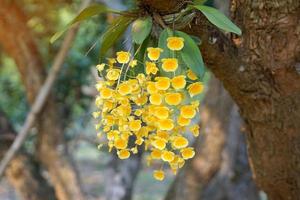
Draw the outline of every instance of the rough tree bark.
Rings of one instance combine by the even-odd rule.
[[[239,116],[236,112],[236,107],[234,103],[219,81],[213,77],[209,85],[209,89],[202,105],[201,114],[201,126],[202,132],[195,142],[196,156],[180,171],[170,189],[165,199],[168,200],[192,200],[205,199],[209,200],[234,199],[254,200],[258,199],[258,193],[252,180],[246,153],[245,141],[241,132],[241,121]]]
[[[244,36],[242,45],[238,52],[241,57],[244,70],[241,76],[245,80],[238,88],[236,100],[240,107],[243,116],[248,126],[248,134],[247,134],[249,149],[249,153],[256,181],[262,188],[269,195],[270,199],[298,199],[300,195],[300,122],[300,74],[296,71],[296,67],[299,67],[300,59],[300,1],[296,0],[292,1],[269,1],[265,0],[257,1],[248,1],[235,1],[233,8],[235,17],[239,23],[243,21]]]
[[[26,17],[22,10],[18,6],[16,2],[12,1],[2,1],[0,8],[0,44],[4,49],[15,61],[20,73],[23,82],[26,89],[27,97],[29,103],[33,103],[34,99],[38,93],[44,81],[46,72],[42,60],[41,56],[33,38],[32,34],[26,25]],[[83,196],[77,175],[71,163],[65,155],[65,151],[60,147],[64,147],[64,142],[63,129],[60,124],[60,119],[58,113],[58,109],[52,96],[50,96],[46,105],[41,113],[36,125],[38,134],[37,145],[37,157],[48,171],[58,199],[62,200],[79,199],[77,200],[84,199]]]
[[[231,6],[232,16],[244,32],[241,38],[233,40],[227,37],[211,25],[200,13],[185,31],[200,37],[203,42],[201,47],[205,61],[208,67],[223,84],[239,107],[242,116],[247,126],[247,139],[250,162],[255,180],[259,187],[267,193],[270,199],[298,199],[300,195],[300,169],[299,165],[300,159],[300,76],[297,70],[300,64],[300,0],[233,0]],[[161,9],[162,13],[171,12],[178,10],[178,1],[182,5],[186,1],[170,0],[168,5],[162,9],[160,4],[154,1],[140,0],[141,6],[157,12]]]
[[[16,190],[20,197],[24,200],[38,200],[42,199],[49,200],[55,200],[55,194],[53,188],[51,188],[40,172],[39,163],[35,162],[32,157],[24,152],[20,152],[13,159],[8,167],[5,172],[6,177],[10,183]],[[8,121],[4,114],[0,110],[0,158],[7,151],[14,139],[16,135],[16,133]]]

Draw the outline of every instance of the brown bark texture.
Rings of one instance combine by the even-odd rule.
[[[242,45],[238,50],[238,54],[242,61],[241,67],[246,70],[239,73],[241,79],[235,99],[247,124],[249,154],[255,179],[257,183],[268,195],[270,199],[300,199],[300,153],[300,75],[296,69],[300,62],[300,1],[296,0],[292,1],[269,1],[265,0],[257,1],[248,1],[234,1],[232,7],[235,19],[242,27],[244,31]]]
[[[233,101],[224,89],[222,85],[217,79],[213,77],[209,85],[209,89],[202,105],[201,114],[201,126],[202,132],[195,142],[196,156],[180,171],[172,185],[165,199],[168,200],[196,200],[200,199],[215,200],[223,199],[238,200],[242,199],[247,200],[254,200],[258,199],[258,192],[252,180],[246,152],[245,141],[241,132],[241,121]]]
[[[33,103],[34,99],[37,95],[45,79],[46,72],[42,62],[42,58],[37,47],[32,34],[26,24],[26,16],[16,2],[12,1],[2,1],[0,8],[0,43],[4,50],[14,59],[19,71],[26,90],[28,102]],[[60,124],[60,120],[58,112],[58,108],[53,97],[50,96],[42,112],[40,113],[39,118],[36,124],[38,134],[37,143],[37,155],[38,159],[48,171],[52,183],[54,187],[57,198],[61,200],[79,199],[84,199],[76,172],[65,152],[62,147],[64,147],[64,142],[63,129]]]
[[[28,154],[22,151],[17,154],[11,162],[5,172],[6,177],[11,185],[15,188],[17,192],[21,199],[26,200],[38,200],[42,199],[49,200],[55,200],[55,194],[53,188],[49,186],[47,182],[41,174],[40,168],[38,163],[34,161],[32,157]],[[16,135],[16,134],[11,125],[4,114],[0,110],[0,158],[6,152],[12,143]]]
[[[233,19],[243,29],[243,35],[239,38],[223,34],[208,22],[200,12],[190,25],[186,27],[184,31],[200,37],[203,42],[201,46],[203,56],[207,66],[222,83],[239,107],[242,116],[247,126],[247,140],[251,166],[257,185],[268,194],[269,199],[299,199],[300,195],[300,92],[300,76],[298,72],[300,60],[300,0],[233,0],[231,4],[231,11]],[[140,0],[141,4],[145,3],[158,13],[161,6],[148,1]],[[168,8],[171,12],[177,9],[173,4],[179,1],[170,0]],[[165,7],[161,13],[165,13]]]

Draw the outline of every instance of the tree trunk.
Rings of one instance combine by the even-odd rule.
[[[296,69],[300,62],[300,0],[284,1],[272,1],[262,0],[257,2],[249,0],[243,1],[234,1],[233,11],[238,22],[244,21],[242,26],[244,30],[242,46],[238,50],[245,70],[241,73],[241,77],[246,79],[239,86],[235,99],[247,124],[247,135],[250,159],[257,184],[267,193],[270,199],[299,199],[300,195],[300,80],[300,76]]]
[[[299,199],[300,195],[300,122],[300,76],[298,72],[300,67],[300,0],[254,0],[233,0],[231,8],[232,16],[243,31],[242,37],[233,39],[228,38],[209,23],[200,12],[190,25],[186,27],[185,31],[198,36],[203,40],[201,47],[204,59],[208,67],[223,84],[239,107],[242,116],[247,126],[247,139],[250,162],[256,183],[267,193],[270,199]],[[150,7],[158,13],[161,7],[150,1],[140,0],[142,7]],[[174,5],[179,0],[170,0],[166,10],[170,12],[178,10],[178,6]],[[165,13],[165,7],[161,13]]]
[[[140,152],[139,154],[131,156],[131,158],[127,160],[121,160],[116,156],[111,157],[111,161],[109,162],[106,174],[106,181],[107,179],[105,195],[107,200],[130,200],[132,199],[132,195],[134,183],[141,166],[141,164],[142,156]]]
[[[201,116],[201,125],[202,133],[195,143],[196,155],[178,174],[167,195],[166,200],[196,200],[200,199],[215,200],[224,199],[237,200],[242,199],[253,200],[258,199],[257,191],[252,181],[249,166],[247,160],[247,156],[242,133],[240,132],[241,122],[239,115],[236,113],[236,108],[234,103],[219,81],[212,77],[209,85],[209,89],[202,105]],[[242,189],[242,191],[236,191]]]
[[[11,162],[5,172],[6,177],[10,183],[16,190],[20,197],[24,200],[38,200],[42,199],[49,200],[55,200],[55,194],[53,188],[50,187],[47,182],[42,176],[39,168],[39,164],[34,161],[29,155],[23,152],[19,152],[16,156]],[[1,158],[8,149],[12,143],[16,135],[16,134],[12,127],[2,112],[0,110],[0,156]]]
[[[34,40],[32,34],[26,25],[26,17],[22,10],[18,6],[16,2],[2,1],[0,8],[0,43],[4,49],[15,61],[21,75],[22,80],[25,86],[29,103],[33,103],[34,99],[37,95],[44,81],[46,72],[43,66],[42,59]],[[60,124],[61,119],[59,118],[57,106],[53,98],[50,96],[43,110],[40,114],[40,118],[37,122],[37,130],[38,134],[37,145],[37,154],[38,158],[49,172],[50,177],[55,189],[56,197],[61,200],[79,199],[84,199],[83,196],[77,175],[71,163],[65,155],[63,129]]]

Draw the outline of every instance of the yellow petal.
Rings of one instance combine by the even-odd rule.
[[[162,95],[161,95],[157,93],[150,95],[149,100],[151,104],[156,105],[160,105],[162,102]]]
[[[168,162],[172,162],[174,160],[175,156],[175,154],[173,152],[169,151],[165,151],[161,154],[163,155],[161,156],[163,161]]]
[[[184,39],[180,37],[169,37],[167,40],[167,45],[170,50],[178,51],[182,49],[184,46]]]
[[[153,174],[153,175],[155,179],[160,181],[164,180],[165,176],[164,172],[161,170],[155,170]]]
[[[158,90],[167,90],[170,86],[170,79],[166,77],[158,77],[154,80],[156,80],[155,85]]]
[[[123,96],[130,94],[132,90],[129,84],[125,82],[125,83],[120,84],[118,87],[118,92]]]
[[[182,100],[182,95],[179,93],[167,93],[165,97],[165,100],[168,105],[172,105],[175,106],[180,104]]]
[[[127,141],[124,140],[120,138],[116,140],[115,139],[114,146],[118,149],[125,149],[127,146]]]
[[[190,147],[191,148],[186,148],[181,150],[181,154],[183,158],[183,159],[188,160],[186,159],[190,159],[194,157],[195,153],[194,149]]]
[[[184,118],[191,119],[195,117],[196,113],[196,111],[194,107],[192,106],[187,105],[182,107],[181,107],[180,111],[180,115]]]
[[[128,52],[122,51],[118,52],[117,53],[117,60],[119,63],[124,64],[128,63],[130,60],[130,56],[132,55]]]
[[[123,150],[118,151],[118,157],[121,159],[126,159],[130,157],[130,152],[127,150],[125,149],[121,149]]]
[[[197,83],[194,83],[188,86],[188,91],[191,97],[195,96],[203,92],[204,87],[203,83],[199,82],[195,82]]]
[[[186,85],[186,83],[185,76],[181,75],[179,76],[177,76],[172,79],[172,87],[177,90],[178,89],[183,89]]]
[[[181,116],[179,116],[177,120],[178,125],[183,126],[188,126],[190,124],[191,120],[183,117]]]
[[[100,95],[102,99],[108,99],[112,97],[113,93],[113,91],[111,89],[107,88],[102,88],[100,92]]]
[[[106,77],[108,80],[115,81],[119,79],[120,74],[120,70],[118,69],[109,69],[107,72]]]
[[[197,80],[198,78],[195,73],[194,73],[190,70],[188,70],[187,73],[187,77],[192,80]]]
[[[162,69],[167,72],[173,72],[177,70],[178,66],[178,60],[175,58],[168,58],[166,59],[162,59]]]
[[[175,148],[179,149],[184,148],[188,146],[188,140],[185,138],[181,136],[177,137],[176,137],[172,143]]]
[[[154,112],[154,116],[160,119],[167,119],[169,116],[169,109],[167,108],[168,107],[163,106],[155,108]]]
[[[164,130],[169,131],[173,129],[174,127],[174,125],[173,120],[169,119],[162,119],[164,120],[160,120],[159,123],[159,127],[157,127],[161,130]]]
[[[141,127],[141,121],[139,120],[134,120],[130,122],[129,123],[129,127],[131,131],[139,131]]]
[[[164,51],[160,48],[154,48],[151,47],[147,48],[148,55],[147,53],[149,59],[153,61],[157,61],[159,59],[161,52],[162,52]]]
[[[161,139],[155,139],[157,140],[153,141],[152,145],[156,148],[160,150],[162,150],[166,147],[166,143],[165,140]]]
[[[152,150],[151,154],[151,158],[154,159],[160,159],[161,157],[161,151],[160,151],[156,149]]]

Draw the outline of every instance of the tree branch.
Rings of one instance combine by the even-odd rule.
[[[27,116],[25,121],[18,135],[14,141],[10,148],[6,153],[0,163],[0,178],[2,177],[5,170],[8,165],[13,158],[16,154],[24,142],[26,138],[38,115],[44,106],[56,79],[59,72],[70,48],[73,41],[76,35],[79,25],[76,25],[68,31],[67,36],[66,36],[60,49],[54,60],[53,64],[49,73],[42,87],[39,91],[38,95],[35,100],[29,113]],[[90,0],[84,0],[81,6],[81,10],[82,9],[87,6],[90,2]]]

